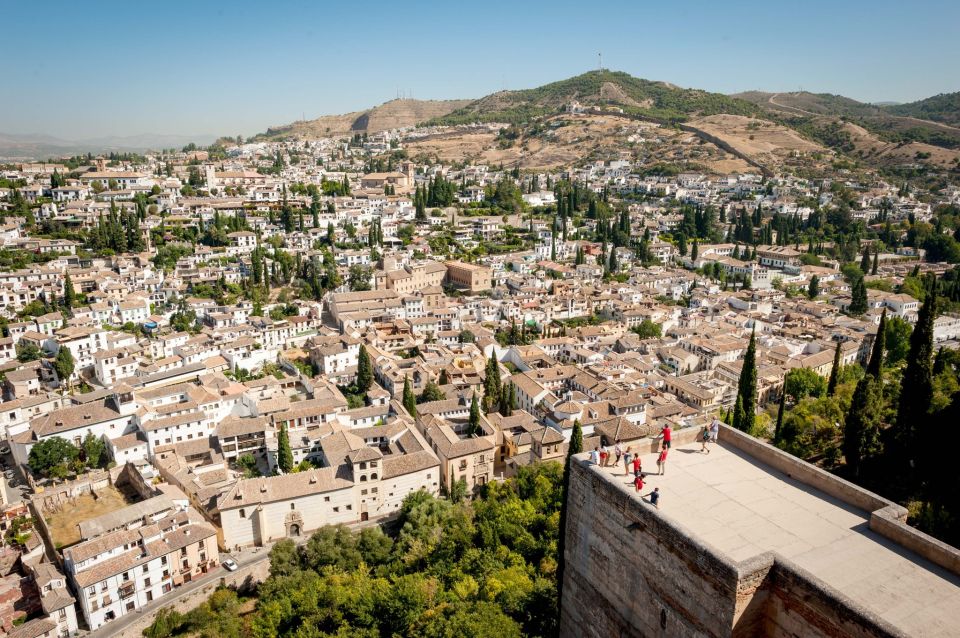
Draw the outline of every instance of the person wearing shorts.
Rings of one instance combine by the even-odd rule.
[[[623,456],[624,470],[624,474],[627,475],[629,474],[633,458],[632,448],[628,446]]]
[[[661,451],[657,460],[658,470],[659,475],[665,475],[665,466],[667,458],[668,448],[665,444]]]
[[[669,424],[662,427],[661,435],[663,439],[663,444],[665,448],[670,448],[672,440],[672,431]]]

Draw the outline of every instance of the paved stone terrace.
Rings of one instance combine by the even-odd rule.
[[[733,560],[740,561],[771,550],[788,559],[911,636],[960,636],[960,578],[868,529],[869,513],[851,506],[799,482],[733,448],[712,444],[710,454],[701,453],[699,443],[677,446],[670,451],[664,477],[656,475],[656,454],[641,455],[645,481],[643,495],[647,495],[656,487],[661,488],[660,511]],[[632,473],[625,477],[623,464],[613,468],[612,464],[602,470],[622,480],[623,489],[634,490]]]

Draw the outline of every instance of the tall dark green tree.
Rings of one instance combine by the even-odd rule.
[[[848,307],[848,312],[852,315],[861,315],[867,311],[867,293],[864,278],[860,275],[853,284],[851,295],[851,301]]]
[[[64,285],[64,292],[65,302],[64,304],[68,311],[72,311],[73,306],[75,299],[75,292],[69,272],[67,272],[65,276]]]
[[[734,421],[734,427],[742,431],[749,432],[754,427],[757,399],[756,341],[754,329],[751,334],[750,341],[744,359],[738,385],[738,401],[741,407],[740,414],[735,412]]]
[[[883,403],[880,381],[871,374],[867,374],[858,383],[853,395],[844,426],[843,449],[846,465],[854,477],[859,476],[862,465],[865,460],[879,453]]]
[[[869,246],[864,247],[862,258],[860,263],[860,267],[861,271],[865,274],[870,271],[871,263]]]
[[[559,617],[562,595],[563,577],[565,566],[565,542],[568,511],[568,497],[572,456],[583,452],[583,442],[582,427],[580,421],[576,420],[574,424],[565,462],[562,488],[563,492],[560,512],[557,545],[557,613]]]
[[[361,392],[367,392],[371,387],[373,380],[373,375],[371,361],[365,345],[361,344],[358,356],[356,383],[357,390]]]
[[[472,397],[469,414],[468,427],[467,433],[471,435],[477,435],[481,434],[480,421],[480,412],[479,403],[475,392]]]
[[[416,403],[416,399],[411,386],[409,376],[405,376],[402,399],[402,404],[407,410],[411,417],[416,418],[417,414]]]
[[[886,328],[887,323],[886,316],[886,308],[882,312],[879,325],[876,334],[870,359],[866,371],[876,379],[880,379],[884,357]]]
[[[910,350],[901,381],[901,388],[895,425],[894,435],[902,451],[908,455],[908,459],[916,460],[918,451],[917,446],[921,429],[928,420],[924,418],[930,408],[933,392],[932,358],[933,354],[933,327],[937,312],[936,282],[932,278],[927,284],[927,294],[918,314],[918,319],[910,338]],[[934,442],[927,441],[928,446]]]
[[[280,430],[278,434],[278,444],[277,461],[279,469],[285,473],[291,472],[294,466],[292,451],[289,439],[289,434],[285,424],[281,424]]]
[[[487,362],[484,384],[484,400],[487,412],[492,411],[499,402],[501,391],[501,378],[499,366],[496,356],[496,351],[494,347]]]
[[[836,345],[835,352],[827,389],[828,396],[834,396],[838,383],[841,361],[841,342],[837,341]]]
[[[820,293],[819,282],[819,278],[817,275],[813,275],[810,280],[807,293],[809,299],[815,299]]]
[[[778,442],[780,438],[780,434],[782,430],[784,416],[786,397],[786,391],[781,392],[774,434],[774,443]]]

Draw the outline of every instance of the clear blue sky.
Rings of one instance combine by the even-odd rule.
[[[182,2],[54,2],[3,2],[0,55],[4,68],[0,92],[0,133],[45,133],[75,139],[105,135],[160,134],[251,134],[301,118],[362,109],[396,97],[399,89],[416,98],[475,98],[502,88],[529,88],[595,68],[601,50],[605,67],[646,78],[726,93],[752,89],[840,93],[863,101],[910,101],[960,89],[960,2],[921,1],[681,2],[454,1],[441,3],[360,1]]]

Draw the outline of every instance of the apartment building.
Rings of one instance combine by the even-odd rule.
[[[140,521],[132,522],[127,526],[81,542],[64,551],[64,567],[78,597],[81,612],[89,628],[94,630],[120,617],[138,612],[142,607],[172,592],[178,587],[218,567],[219,557],[215,528],[186,511],[177,511],[145,524]]]

